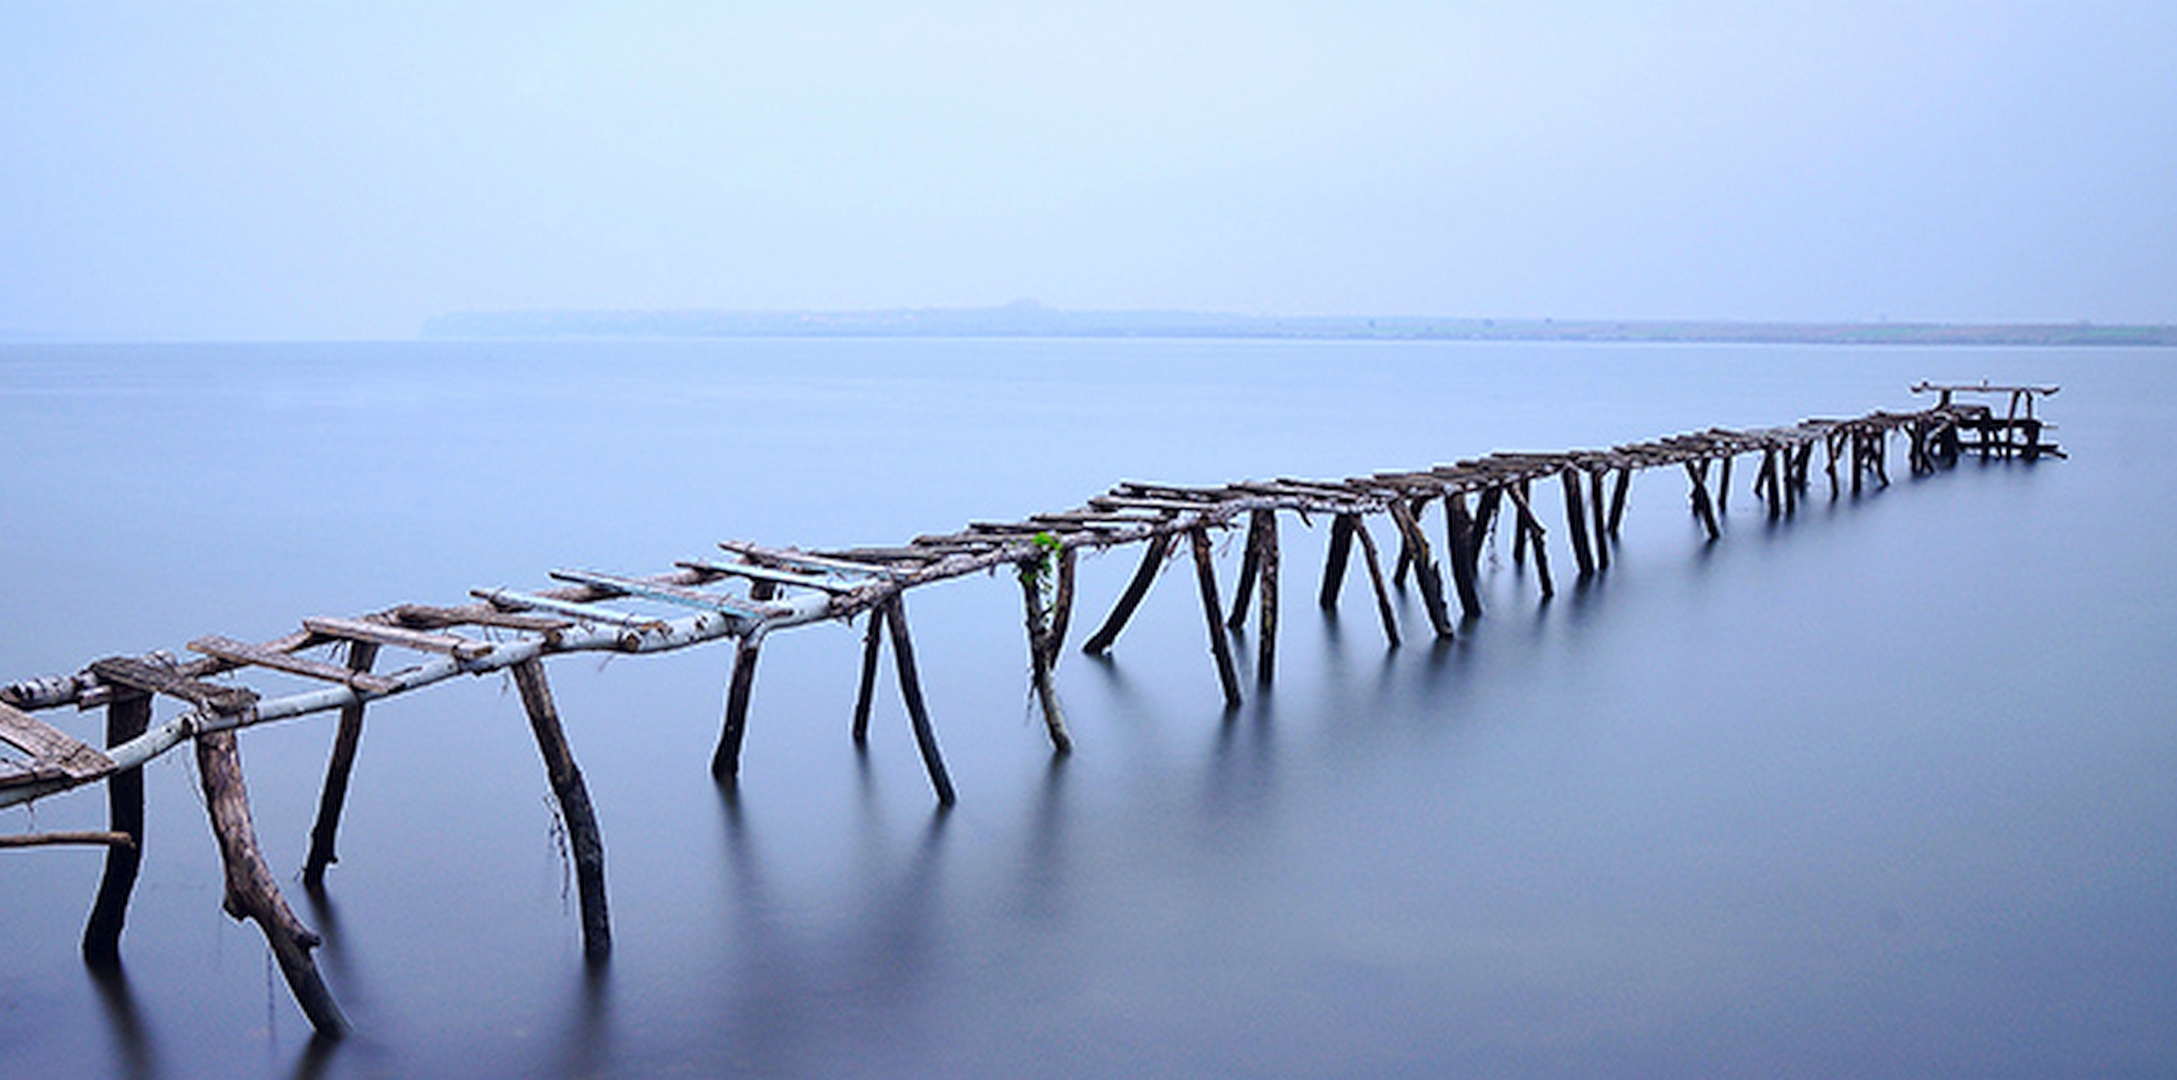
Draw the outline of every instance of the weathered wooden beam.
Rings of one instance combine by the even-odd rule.
[[[1260,568],[1261,519],[1250,514],[1248,529],[1242,546],[1242,560],[1233,601],[1225,624],[1236,632],[1243,628],[1256,588],[1256,581]]]
[[[221,713],[235,713],[249,708],[258,698],[254,692],[243,688],[204,683],[182,675],[168,667],[152,665],[134,657],[111,657],[92,662],[90,669],[101,682],[126,688],[132,692],[163,694],[179,698]]]
[[[1546,531],[1529,504],[1527,485],[1522,482],[1506,489],[1517,511],[1521,535],[1529,538],[1536,567],[1538,584],[1542,598],[1548,599],[1554,596],[1554,582],[1548,564],[1546,541]]]
[[[764,634],[760,628],[741,636],[737,643],[720,738],[716,746],[711,764],[712,776],[722,780],[730,780],[737,776],[739,755],[744,735],[757,663]]]
[[[208,813],[225,869],[224,911],[235,919],[257,922],[294,997],[320,1037],[338,1038],[348,1031],[348,1022],[324,983],[311,954],[321,940],[303,925],[287,904],[263,858],[254,829],[235,734],[231,731],[212,731],[195,736],[198,771]]]
[[[313,827],[309,849],[302,873],[306,888],[321,888],[326,867],[338,861],[335,849],[338,825],[360,740],[365,704],[359,700],[342,709]],[[358,674],[367,673],[374,663],[380,647],[372,642],[353,642],[348,646],[347,669]]]
[[[1332,523],[1322,583],[1319,593],[1319,606],[1327,611],[1335,608],[1350,555],[1355,528],[1359,521],[1359,514],[1349,512],[1336,515]]]
[[[126,910],[141,863],[145,810],[143,775],[140,767],[115,774],[106,779],[109,829],[132,838],[129,845],[108,848],[99,886],[80,947],[86,961],[95,967],[112,969],[120,963],[119,942],[126,918]],[[106,706],[105,739],[108,748],[136,738],[147,730],[152,714],[152,698],[143,692],[117,696]]]
[[[511,673],[531,724],[566,831],[576,874],[585,956],[594,965],[608,959],[611,949],[611,934],[606,892],[604,850],[600,831],[584,781],[565,736],[540,660],[532,656],[512,666]]]
[[[1470,619],[1482,617],[1482,607],[1478,585],[1478,555],[1480,540],[1464,494],[1453,492],[1446,495],[1443,502],[1445,508],[1447,560],[1451,568],[1455,591],[1464,617]]]
[[[208,635],[188,643],[189,650],[208,655],[241,666],[256,666],[349,686],[361,692],[381,695],[392,692],[397,684],[390,680],[352,669],[288,653],[270,651],[254,645],[215,635]]]
[[[75,831],[56,831],[21,834],[0,835],[0,848],[17,848],[43,846],[84,845],[135,849],[138,839],[127,832],[80,830]]]
[[[54,767],[65,775],[80,780],[92,779],[113,771],[114,763],[101,752],[22,711],[0,702],[0,740],[31,754],[39,763]]]
[[[1402,643],[1395,614],[1380,564],[1378,549],[1364,521],[1356,521],[1355,535],[1361,544],[1365,565],[1369,575],[1379,616],[1389,647],[1396,648]]]
[[[1236,708],[1242,701],[1240,687],[1222,619],[1222,609],[1217,587],[1210,541],[1205,528],[1198,527],[1187,531],[1211,648],[1227,708]]]
[[[1043,603],[1041,579],[1042,564],[1036,563],[1019,567],[1017,575],[1023,594],[1025,620],[1030,658],[1031,680],[1055,752],[1062,755],[1070,753],[1072,746],[1062,707],[1055,690],[1051,660],[1055,647],[1052,641],[1051,616]]]
[[[1259,556],[1260,609],[1259,613],[1256,674],[1259,683],[1268,684],[1273,680],[1279,615],[1279,539],[1275,510],[1262,509],[1251,512],[1251,516],[1260,524]]]
[[[891,638],[902,698],[908,713],[918,747],[924,762],[940,806],[949,807],[956,802],[956,794],[942,759],[923,697],[904,609],[903,597],[895,592],[882,606]]]
[[[639,615],[590,603],[503,589],[471,589],[471,595],[500,607],[515,610],[544,610],[570,616],[580,621],[618,626],[637,631],[652,630],[663,625],[665,621],[655,616]]]
[[[679,586],[590,571],[559,569],[549,572],[553,578],[577,583],[611,592],[693,609],[713,611],[752,621],[783,613],[779,605]]]
[[[1143,558],[1131,580],[1102,626],[1084,643],[1083,651],[1091,656],[1107,652],[1153,583],[1170,548],[1171,538],[1169,534],[1159,534],[1148,541]]]
[[[1404,502],[1394,500],[1389,507],[1389,513],[1413,556],[1412,561],[1419,590],[1432,627],[1437,637],[1447,639],[1454,637],[1454,631],[1447,612],[1441,577],[1433,559],[1428,542],[1412,512]]]
[[[1581,577],[1591,577],[1596,571],[1596,563],[1590,547],[1590,535],[1587,527],[1582,503],[1583,495],[1576,470],[1569,467],[1560,473],[1565,499],[1567,530]]]
[[[393,646],[469,660],[477,659],[490,654],[495,646],[491,643],[451,634],[412,630],[375,622],[337,617],[310,617],[303,620],[304,629],[321,636]]]
[[[852,740],[857,747],[865,747],[873,697],[880,648],[885,620],[883,613],[877,608],[871,608],[864,634],[863,649],[855,708],[852,723]]]

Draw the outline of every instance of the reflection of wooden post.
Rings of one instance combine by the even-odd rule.
[[[1258,562],[1260,578],[1260,600],[1258,653],[1256,671],[1258,682],[1269,683],[1273,679],[1279,608],[1279,566],[1278,529],[1274,510],[1254,510],[1251,516],[1260,529]]]
[[[737,776],[738,759],[743,741],[757,663],[764,633],[760,628],[744,633],[738,640],[730,682],[724,720],[719,741],[715,749],[711,767],[712,776],[722,779]]]
[[[1084,643],[1083,651],[1091,655],[1106,653],[1153,583],[1173,542],[1170,534],[1158,534],[1150,539],[1142,561],[1132,579],[1103,625]]]
[[[955,803],[956,795],[938,748],[923,697],[901,595],[895,594],[884,602],[884,613],[891,638],[901,692],[919,749],[940,805],[949,807]]]
[[[1188,532],[1210,642],[1227,708],[1236,708],[1241,702],[1241,691],[1222,620],[1221,602],[1218,595],[1210,542],[1205,529],[1198,526]]]
[[[336,833],[360,739],[365,704],[359,700],[343,708],[322,791],[309,849],[302,873],[306,888],[321,888],[326,867],[338,861],[335,849]],[[370,642],[348,642],[347,669],[357,672],[368,672],[375,661],[380,645]]]
[[[533,657],[515,664],[510,670],[529,719],[564,823],[575,867],[582,920],[585,956],[593,964],[608,958],[612,946],[605,888],[603,844],[586,786],[571,753],[539,659]]]
[[[347,1031],[347,1021],[322,980],[311,953],[321,940],[301,923],[282,897],[262,855],[253,826],[234,733],[230,729],[195,736],[196,759],[208,813],[225,869],[224,911],[237,920],[248,919],[257,922],[291,990],[315,1030],[322,1036],[338,1037]]]
[[[110,830],[130,836],[132,844],[108,846],[99,890],[84,932],[82,951],[86,961],[95,966],[110,968],[119,964],[119,940],[126,917],[126,909],[139,871],[144,827],[144,792],[141,768],[110,774],[107,779]],[[106,745],[111,748],[145,733],[153,710],[150,694],[121,693],[108,705],[106,717]]]

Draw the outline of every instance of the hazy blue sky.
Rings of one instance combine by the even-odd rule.
[[[118,4],[0,0],[0,332],[125,337],[400,337],[444,310],[552,307],[849,308],[994,304],[1024,295],[1075,308],[1186,308],[1261,313],[2177,322],[2177,2],[2145,2],[1361,3],[798,3],[688,5]]]

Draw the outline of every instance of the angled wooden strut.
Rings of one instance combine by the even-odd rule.
[[[338,825],[361,736],[365,703],[358,701],[343,707],[330,758],[303,872],[304,884],[309,888],[321,888],[326,867],[337,861],[336,842]],[[367,674],[375,661],[379,648],[378,643],[357,641],[349,644],[346,668],[356,674]]]
[[[1211,545],[1205,528],[1198,526],[1188,531],[1188,535],[1212,652],[1227,708],[1237,708],[1242,701],[1240,685],[1222,620]]]
[[[1163,564],[1172,542],[1172,534],[1160,532],[1150,540],[1135,574],[1102,626],[1084,643],[1083,652],[1095,656],[1107,652],[1150,588]]]
[[[605,884],[604,852],[601,835],[584,780],[573,758],[539,659],[531,658],[515,664],[510,670],[532,727],[567,834],[575,869],[580,905],[585,957],[593,964],[606,960],[611,952],[611,934]]]

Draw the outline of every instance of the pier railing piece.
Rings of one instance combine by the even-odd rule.
[[[1815,447],[1822,447],[1831,498],[1888,481],[1886,446],[1902,434],[1914,473],[1929,472],[1967,452],[2061,457],[2033,403],[2057,388],[1920,384],[1914,391],[1940,393],[1936,407],[1749,430],[1711,429],[1596,450],[1494,454],[1422,470],[1333,479],[1280,478],[1209,486],[1124,481],[1075,508],[915,537],[902,545],[806,550],[730,540],[717,545],[731,558],[688,559],[654,575],[554,569],[548,589],[472,589],[469,602],[444,607],[411,603],[353,617],[305,617],[296,631],[257,643],[211,633],[189,642],[189,661],[164,652],[97,660],[76,673],[0,685],[0,740],[28,756],[0,762],[0,808],[102,781],[109,783],[110,830],[30,835],[5,844],[106,844],[108,865],[83,947],[92,962],[113,962],[143,833],[140,766],[188,741],[195,744],[229,877],[228,910],[259,921],[300,1003],[321,1032],[338,1033],[346,1024],[308,957],[316,938],[293,916],[257,850],[232,733],[257,724],[334,711],[342,716],[303,874],[310,888],[322,887],[367,704],[467,674],[513,673],[575,849],[586,955],[600,961],[610,952],[602,844],[588,798],[543,674],[544,657],[575,652],[651,653],[734,639],[735,663],[713,772],[727,783],[737,774],[760,645],[774,632],[821,621],[868,618],[852,736],[864,744],[882,641],[892,642],[902,701],[939,803],[955,801],[920,685],[903,594],[924,585],[1008,567],[1020,574],[1033,686],[1056,753],[1072,746],[1052,676],[1071,614],[1076,556],[1140,544],[1141,564],[1084,651],[1108,652],[1181,542],[1190,552],[1225,706],[1239,705],[1243,688],[1227,634],[1244,634],[1250,604],[1256,608],[1255,679],[1270,683],[1279,609],[1278,514],[1328,518],[1332,532],[1319,602],[1334,607],[1354,542],[1359,542],[1389,647],[1402,641],[1368,516],[1386,516],[1400,541],[1394,584],[1411,574],[1435,637],[1454,636],[1444,569],[1465,618],[1481,617],[1477,558],[1502,512],[1517,565],[1531,554],[1542,597],[1555,592],[1532,485],[1555,478],[1564,491],[1564,531],[1582,579],[1608,571],[1634,472],[1684,469],[1693,514],[1712,541],[1720,537],[1734,458],[1761,455],[1752,487],[1772,518],[1793,513],[1805,495]],[[1239,526],[1248,525],[1230,614],[1222,610],[1209,533]],[[30,710],[107,708],[106,747],[98,750],[29,715]],[[276,695],[235,681],[263,670],[324,685]],[[1445,520],[1441,563],[1421,523],[1433,505]],[[1958,394],[2010,395],[2007,413],[1956,401]],[[161,695],[184,703],[181,714],[153,725],[150,702]]]

